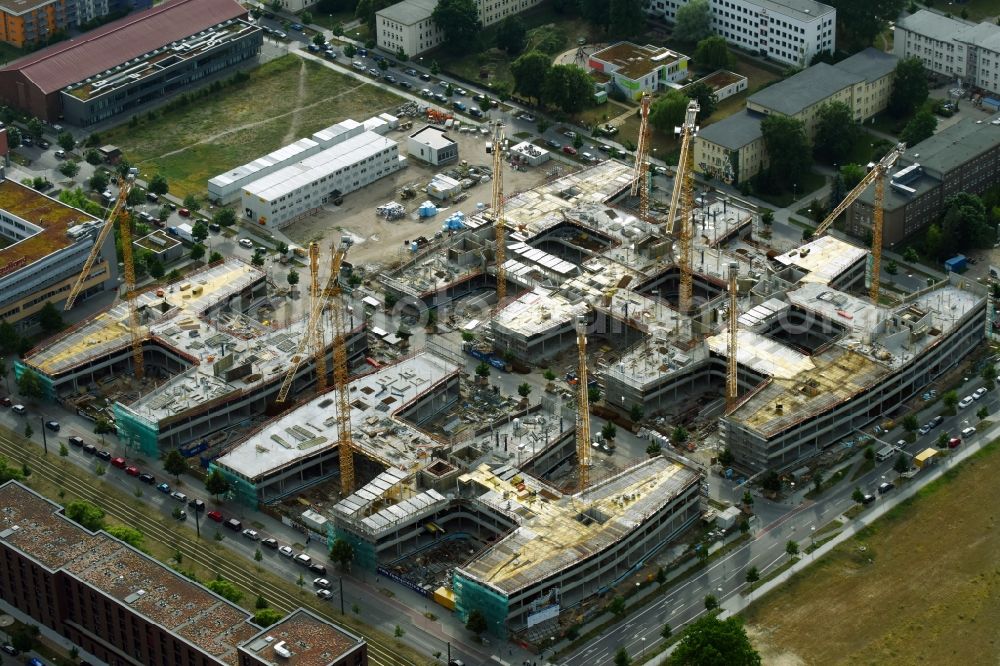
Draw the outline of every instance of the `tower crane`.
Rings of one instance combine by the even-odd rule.
[[[588,381],[586,349],[586,319],[581,315],[576,322],[578,354],[578,369],[576,435],[579,479],[579,487],[582,492],[589,484],[589,477],[591,461],[591,441]]]
[[[125,296],[128,307],[128,327],[130,332],[133,355],[133,372],[136,379],[143,379],[144,367],[142,352],[142,334],[138,316],[136,287],[130,219],[122,218],[119,223],[119,231],[122,248],[125,279]],[[90,253],[84,263],[82,271],[71,288],[64,307],[68,311],[72,308],[94,264],[109,233],[125,209],[128,197],[134,184],[135,174],[131,172],[125,176],[118,179],[119,192],[115,202],[96,238]]]
[[[651,96],[648,92],[644,92],[641,98],[640,115],[640,123],[630,195],[634,196],[639,195],[639,217],[644,221],[648,221],[649,215],[649,172],[650,166],[648,162],[649,152],[649,116]]]
[[[493,175],[491,207],[494,220],[496,247],[495,256],[496,260],[497,296],[497,311],[501,308],[506,297],[505,240],[505,231],[503,211],[504,204],[503,191],[503,153],[506,141],[503,122],[497,121],[494,124],[491,144],[493,160]]]
[[[670,231],[676,235],[678,242],[678,262],[680,269],[679,311],[686,314],[691,308],[693,285],[691,262],[692,240],[693,190],[694,192],[693,138],[697,133],[696,118],[700,108],[696,101],[690,100],[685,113],[685,119],[681,127],[675,128],[675,132],[681,136],[681,149],[671,197],[668,220]],[[680,230],[676,230],[677,218],[680,218]]]
[[[327,376],[326,355],[322,324],[322,314],[314,322],[314,327],[311,333],[313,341],[316,377],[316,390],[317,394],[325,392],[327,385]],[[313,241],[309,248],[311,291],[313,299],[322,301],[319,307],[321,314],[325,304],[326,294],[320,291],[319,278],[319,245]]]
[[[739,263],[730,261],[728,280],[729,299],[728,330],[729,341],[728,346],[726,395],[726,414],[734,409],[738,396],[738,376],[737,349],[738,331],[737,327],[738,311],[737,303],[738,287],[737,280]]]
[[[814,238],[826,232],[836,219],[873,183],[875,184],[872,227],[872,261],[871,282],[869,294],[872,301],[877,303],[879,292],[882,244],[883,220],[884,177],[894,166],[905,150],[907,144],[899,143],[883,157],[828,215],[817,227],[813,234]]]

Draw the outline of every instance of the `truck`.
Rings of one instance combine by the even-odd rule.
[[[186,242],[190,243],[194,242],[193,233],[193,229],[191,225],[187,223],[183,223],[176,226],[174,235]]]
[[[502,370],[506,370],[506,365],[502,358],[499,357],[492,352],[477,348],[469,343],[463,345],[465,353],[476,359],[484,362],[497,369]]]

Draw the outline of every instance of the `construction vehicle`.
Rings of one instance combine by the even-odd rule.
[[[869,295],[872,301],[878,303],[882,246],[883,222],[884,178],[893,167],[905,151],[906,143],[899,143],[882,158],[827,216],[817,227],[813,234],[814,239],[827,231],[837,218],[874,182],[875,187],[872,217],[872,248],[871,283],[869,289]]]
[[[693,289],[692,262],[692,217],[694,209],[693,193],[694,189],[693,140],[698,130],[695,121],[700,108],[696,101],[691,100],[688,104],[683,125],[674,131],[681,136],[681,148],[676,175],[672,192],[668,217],[668,226],[678,241],[677,259],[680,270],[679,312],[686,314],[690,313]],[[678,217],[680,221],[680,230],[676,230]]]
[[[122,248],[125,277],[125,295],[128,305],[128,326],[131,337],[133,356],[133,373],[136,379],[141,380],[144,374],[144,366],[142,352],[143,337],[138,316],[136,287],[130,219],[122,216],[126,206],[128,197],[134,184],[136,173],[133,169],[126,176],[118,178],[118,195],[110,212],[99,232],[92,248],[77,279],[71,288],[64,307],[67,312],[72,308],[100,252],[102,247],[116,220],[121,217],[119,224],[119,234]]]

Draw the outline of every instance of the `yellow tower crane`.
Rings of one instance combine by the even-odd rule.
[[[322,314],[313,322],[314,327],[311,333],[313,341],[315,362],[316,380],[316,393],[323,393],[327,387],[327,372],[325,342],[323,334],[322,321]],[[313,302],[320,301],[319,307],[321,313],[325,306],[327,295],[320,290],[319,277],[319,245],[313,241],[309,247],[311,290]]]
[[[738,376],[737,351],[738,331],[737,327],[738,311],[737,301],[738,289],[737,281],[739,264],[731,261],[729,265],[728,285],[729,293],[728,334],[729,338],[727,368],[726,399],[726,413],[731,412],[735,407],[738,396]]]
[[[650,166],[648,161],[649,153],[649,116],[651,97],[650,93],[646,92],[642,94],[640,110],[640,125],[630,195],[639,197],[639,218],[645,221],[649,221],[649,170]]]
[[[878,303],[882,246],[883,221],[884,178],[893,167],[905,151],[906,143],[899,143],[877,163],[816,228],[813,234],[815,238],[826,232],[838,217],[873,183],[875,184],[872,226],[872,255],[871,280],[869,295],[872,301]]]
[[[679,311],[686,314],[691,310],[693,290],[692,261],[692,218],[694,207],[694,191],[693,138],[697,133],[696,118],[700,108],[696,101],[691,100],[688,104],[683,125],[674,131],[681,136],[681,149],[672,192],[668,220],[668,224],[678,240],[678,255],[677,259],[680,271]],[[678,217],[680,221],[680,230],[676,230]]]
[[[506,298],[505,239],[505,227],[503,211],[504,204],[503,191],[503,154],[506,142],[503,122],[495,121],[493,128],[492,140],[493,174],[491,208],[494,220],[496,246],[495,255],[496,260],[497,298],[496,310],[501,309]]]
[[[576,322],[578,354],[577,414],[576,423],[576,438],[579,478],[579,490],[584,490],[589,484],[589,480],[591,461],[591,438],[589,404],[588,377],[586,351],[586,333],[587,323],[585,317],[579,316]]]
[[[138,315],[135,273],[134,269],[131,230],[131,220],[123,216],[129,194],[134,184],[135,175],[131,173],[118,180],[119,191],[115,203],[98,234],[81,272],[70,290],[64,308],[67,312],[72,308],[101,251],[102,247],[116,220],[120,218],[119,225],[119,233],[122,247],[125,278],[125,296],[128,306],[128,326],[131,337],[133,356],[133,372],[136,379],[142,379],[144,372],[142,349],[143,337]]]

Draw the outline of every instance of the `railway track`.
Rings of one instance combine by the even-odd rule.
[[[353,633],[359,633],[367,640],[370,663],[376,666],[417,666],[412,662],[394,653],[390,644],[383,638],[368,631],[360,631],[342,624],[324,606],[307,604],[297,596],[270,582],[253,576],[240,556],[227,558],[210,550],[200,548],[190,537],[167,527],[128,505],[127,500],[118,500],[112,495],[107,495],[71,475],[62,475],[54,464],[41,455],[29,456],[23,447],[8,437],[0,434],[0,451],[9,461],[23,464],[28,463],[33,473],[102,508],[110,518],[140,530],[147,538],[158,541],[180,553],[184,559],[217,573],[251,593],[263,595],[274,609],[286,614],[298,607],[305,606],[333,624]]]

